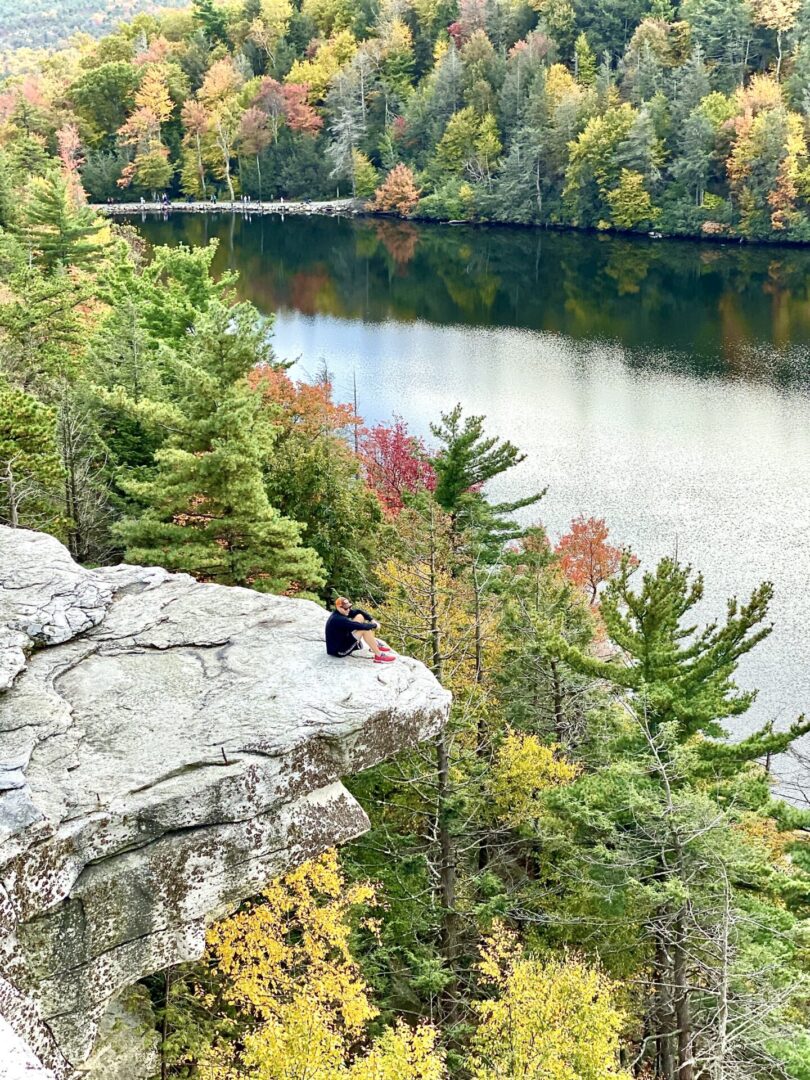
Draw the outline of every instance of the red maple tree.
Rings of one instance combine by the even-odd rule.
[[[624,550],[608,543],[609,530],[604,519],[580,515],[571,522],[570,531],[561,538],[555,549],[564,573],[570,581],[588,593],[592,604],[596,603],[601,584],[615,576],[621,567],[622,560],[627,554]],[[631,563],[636,564],[638,560],[630,554]]]
[[[386,513],[393,517],[404,507],[404,495],[422,490],[434,490],[436,481],[435,472],[429,460],[423,441],[408,432],[406,422],[396,416],[392,425],[379,424],[362,432],[359,454],[364,470],[367,483],[377,495]]]

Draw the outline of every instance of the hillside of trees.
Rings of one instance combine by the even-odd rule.
[[[162,1077],[216,1080],[806,1080],[810,1076],[809,813],[774,797],[769,763],[810,727],[803,718],[778,733],[769,725],[735,743],[723,739],[725,721],[745,715],[755,696],[735,685],[737,663],[769,634],[767,582],[707,626],[701,620],[702,578],[670,557],[645,568],[613,539],[604,520],[576,518],[562,537],[546,534],[539,491],[507,504],[492,501],[487,484],[521,462],[520,447],[488,434],[486,421],[448,403],[426,443],[411,434],[404,418],[368,428],[350,405],[334,400],[328,377],[298,384],[272,348],[272,321],[238,296],[234,276],[211,274],[214,247],[147,247],[135,230],[100,219],[84,204],[77,158],[61,135],[61,156],[49,159],[33,128],[14,145],[37,151],[38,168],[15,188],[0,188],[0,523],[49,530],[87,565],[127,560],[192,573],[198,579],[331,601],[341,592],[374,611],[393,647],[423,660],[455,696],[450,725],[437,739],[351,781],[372,822],[368,835],[291,873],[210,930],[206,957],[148,979],[161,1041]]]
[[[142,12],[149,12],[182,5],[185,0],[25,0],[24,4],[10,0],[0,0],[0,56],[12,63],[10,52],[18,50],[38,50],[65,47],[73,35],[78,34],[96,38],[114,31],[118,25]]]
[[[135,199],[168,191],[174,197],[332,196],[337,192],[372,198],[378,210],[430,218],[484,220],[797,242],[810,241],[810,169],[807,144],[810,107],[810,7],[797,0],[608,0],[387,0],[377,3],[342,0],[197,0],[191,8],[138,16],[98,42],[81,36],[64,52],[20,55],[0,94],[0,167],[11,183],[42,172],[55,152],[70,155],[92,200]]]

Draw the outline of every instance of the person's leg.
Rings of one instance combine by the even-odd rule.
[[[392,652],[391,647],[380,637],[373,631],[375,640],[380,650],[384,652]],[[360,622],[365,621],[364,617],[360,614],[358,614],[353,617],[353,621]]]
[[[374,631],[358,631],[353,632],[354,638],[361,640],[367,644],[375,656],[380,655],[381,650],[377,641]],[[353,621],[358,622],[366,622],[362,615],[356,615]]]

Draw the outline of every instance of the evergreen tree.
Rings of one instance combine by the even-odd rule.
[[[21,237],[31,251],[34,258],[48,273],[53,273],[59,265],[86,269],[92,267],[107,247],[107,242],[102,235],[107,226],[89,208],[75,206],[66,179],[52,172],[48,177],[34,179],[30,188],[29,200],[23,212],[19,229]]]
[[[722,1060],[729,1067],[738,1052],[753,1063],[764,1051],[768,1023],[781,1024],[779,1016],[753,1003],[751,990],[729,999],[728,986],[753,958],[745,955],[757,931],[744,912],[744,896],[759,891],[765,903],[780,903],[781,890],[806,887],[804,880],[780,880],[754,869],[757,853],[730,828],[742,812],[775,822],[765,773],[753,764],[759,758],[785,749],[810,728],[803,718],[779,734],[769,725],[738,743],[721,742],[723,719],[745,713],[756,693],[740,691],[733,680],[738,661],[771,631],[763,623],[772,591],[768,583],[757,588],[745,605],[729,600],[726,621],[699,628],[691,622],[691,613],[702,597],[704,583],[672,559],[663,559],[633,592],[628,564],[607,589],[600,607],[608,637],[617,652],[615,659],[599,659],[557,636],[550,639],[550,652],[579,674],[609,681],[629,708],[629,720],[612,719],[613,735],[583,752],[599,757],[603,765],[551,799],[578,839],[557,872],[574,882],[582,843],[590,833],[592,847],[587,868],[565,902],[568,910],[602,912],[604,933],[614,934],[634,921],[639,948],[634,963],[652,965],[655,991],[647,1003],[647,1043],[658,1074],[666,1080],[693,1080],[711,1061]],[[739,1029],[745,1051],[730,1046],[730,1030]],[[763,994],[771,975],[762,970]],[[746,1016],[758,1012],[753,1026]],[[792,984],[787,997],[800,991]]]
[[[585,86],[591,86],[596,82],[597,69],[596,58],[589,44],[587,37],[584,33],[580,33],[575,42],[575,76],[580,83]]]
[[[695,205],[700,208],[703,204],[706,187],[710,175],[714,140],[714,130],[710,122],[703,114],[696,110],[685,119],[678,140],[679,152],[671,167],[673,175],[693,194]]]
[[[269,502],[264,474],[271,469],[277,431],[259,393],[243,381],[251,368],[269,357],[266,325],[248,304],[229,308],[213,300],[208,311],[197,317],[189,340],[173,359],[167,355],[173,387],[171,401],[130,402],[131,413],[157,428],[168,426],[172,433],[155,455],[156,468],[150,476],[122,475],[120,482],[123,491],[144,508],[142,512],[121,522],[116,531],[131,561],[160,564],[222,583],[248,585],[265,591],[306,590],[324,584],[321,562],[312,550],[301,545],[302,526],[279,513]]]
[[[462,420],[462,407],[458,404],[450,413],[442,414],[441,424],[430,425],[432,433],[441,445],[433,460],[437,478],[435,492],[436,501],[450,516],[459,531],[475,520],[477,533],[487,539],[504,541],[514,535],[521,535],[523,530],[518,529],[506,517],[541,500],[544,492],[536,493],[515,501],[492,504],[487,501],[482,490],[485,484],[525,460],[525,455],[510,441],[484,435],[484,416],[471,416]]]
[[[193,8],[195,20],[203,30],[212,45],[228,45],[227,22],[223,8],[214,0],[193,0]]]
[[[157,451],[155,475],[148,479],[122,478],[122,489],[145,508],[137,517],[125,519],[115,528],[129,561],[164,565],[170,569],[189,572],[205,580],[252,587],[261,591],[305,591],[323,584],[324,578],[317,555],[301,544],[302,526],[284,517],[269,504],[262,474],[272,452],[273,428],[262,416],[257,393],[232,387],[211,414],[198,417],[196,423],[186,425],[184,447],[169,446]]]
[[[58,512],[63,474],[56,441],[56,426],[54,412],[29,394],[0,381],[0,522],[13,527],[40,528],[60,534],[64,523]]]
[[[711,624],[700,631],[683,623],[703,596],[703,579],[673,559],[665,557],[653,572],[645,572],[639,592],[632,591],[632,567],[626,563],[618,577],[608,585],[600,608],[607,632],[629,663],[587,657],[563,642],[558,643],[558,655],[569,664],[589,675],[608,679],[632,693],[653,734],[665,728],[681,742],[699,733],[711,737],[723,736],[722,719],[747,712],[756,697],[755,692],[738,690],[732,678],[739,659],[770,634],[771,627],[763,624],[773,590],[768,582],[758,587],[745,605],[730,599],[725,625]],[[784,736],[785,746],[798,735],[796,730]],[[739,752],[748,755],[754,742],[748,742]]]
[[[704,59],[702,48],[697,44],[688,60],[675,73],[677,88],[672,107],[673,123],[678,127],[709,93],[711,89],[709,75]]]

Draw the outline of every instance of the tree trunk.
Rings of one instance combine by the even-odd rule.
[[[675,1080],[675,1065],[672,1049],[672,1036],[673,1018],[670,999],[671,982],[668,957],[663,941],[657,935],[654,969],[655,988],[657,997],[657,1003],[653,1013],[652,1025],[656,1035],[656,1073],[665,1080]]]
[[[18,503],[16,491],[16,485],[13,473],[12,462],[9,460],[7,464],[6,473],[6,481],[8,488],[9,526],[16,529],[19,525],[18,508]]]
[[[562,684],[559,675],[559,671],[556,659],[551,659],[550,666],[552,681],[552,693],[555,729],[558,740],[562,741],[564,732],[564,706]]]
[[[450,784],[449,755],[446,737],[443,732],[436,739],[437,781],[436,821],[439,846],[439,880],[442,915],[440,934],[441,949],[446,966],[451,975],[450,983],[443,989],[440,1001],[441,1016],[445,1022],[450,1022],[454,1014],[455,972],[458,932],[455,908],[455,863],[453,842],[448,823]]]
[[[165,978],[164,997],[164,1009],[162,1022],[160,1055],[161,1063],[161,1080],[168,1080],[168,1064],[165,1057],[165,1045],[167,1040],[169,1027],[168,1018],[168,1014],[172,976],[171,968],[167,968],[164,973]]]
[[[80,551],[82,545],[80,524],[78,520],[78,493],[76,487],[75,464],[75,455],[69,428],[70,420],[66,413],[66,407],[63,401],[61,412],[60,435],[60,447],[62,462],[65,472],[64,490],[65,496],[65,510],[68,521],[68,548],[75,561],[81,562]]]
[[[719,998],[716,1074],[718,1080],[722,1080],[725,1072],[725,1060],[728,1052],[729,1036],[729,990],[731,959],[730,932],[731,916],[731,901],[729,880],[726,874],[724,881],[724,901]]]
[[[457,922],[455,910],[455,863],[452,837],[449,829],[448,812],[450,785],[449,753],[446,734],[444,730],[436,739],[436,761],[437,775],[436,798],[436,832],[439,848],[439,861],[438,870],[440,899],[442,910],[440,937],[442,953],[448,970],[454,974],[456,960]],[[440,681],[443,673],[443,659],[442,655],[435,539],[435,522],[431,510],[430,531],[429,595],[431,651],[431,667],[434,674]],[[453,1011],[452,984],[442,993],[441,1008],[445,1018],[450,1017]]]
[[[675,1019],[677,1027],[677,1080],[694,1080],[694,1067],[692,1057],[691,1013],[690,1006],[689,989],[687,981],[687,956],[685,946],[684,910],[680,909],[674,926],[673,963],[673,991]]]
[[[199,134],[196,134],[195,138],[196,144],[198,169],[199,173],[202,196],[203,199],[206,199],[205,171],[201,151],[201,142]]]
[[[219,147],[223,155],[223,164],[224,174],[229,192],[231,204],[235,202],[235,194],[231,177],[230,158],[230,146],[228,141],[225,136],[220,122],[219,127]]]

